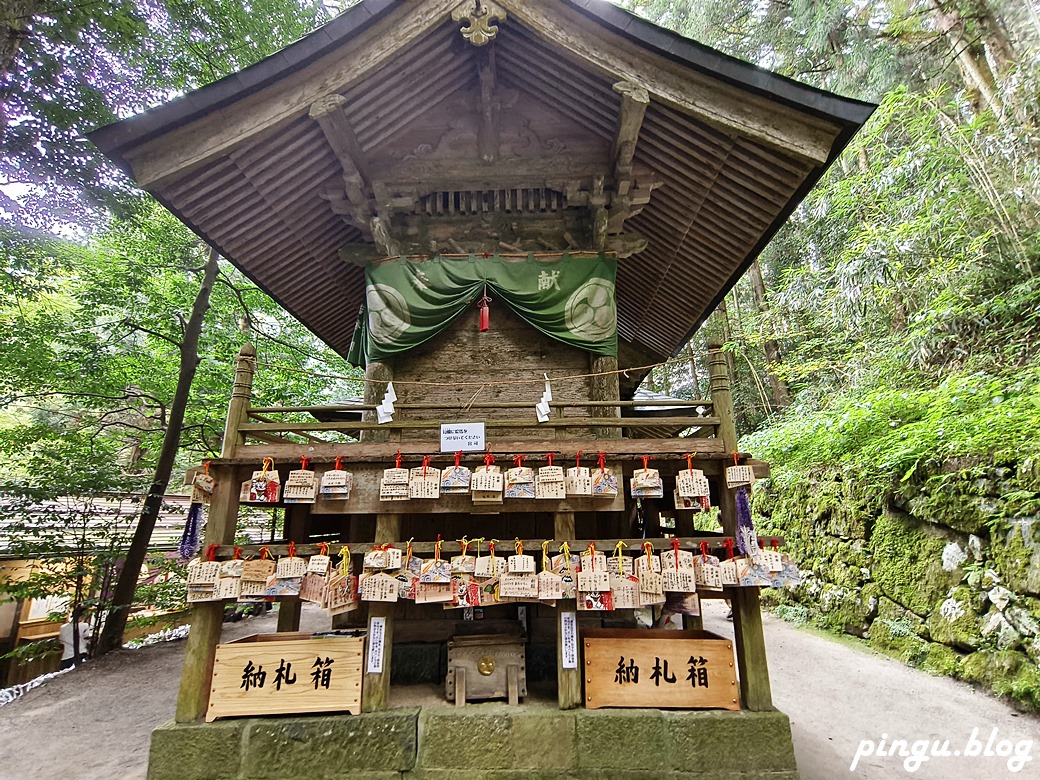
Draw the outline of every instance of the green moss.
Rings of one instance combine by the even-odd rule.
[[[1009,520],[1002,520],[993,524],[991,532],[991,542],[989,550],[994,566],[1009,589],[1021,593],[1040,595],[1040,521],[1036,518],[1020,518]]]
[[[873,555],[873,576],[880,585],[884,594],[897,603],[921,616],[927,615],[929,611],[960,579],[960,571],[946,572],[942,566],[942,551],[950,539],[931,527],[891,512],[886,512],[876,521],[871,540]]]
[[[981,606],[981,595],[964,586],[960,586],[951,591],[947,597],[935,605],[928,618],[927,627],[932,640],[947,645],[965,650],[973,650],[978,648],[982,640],[979,630],[978,614]]]
[[[983,650],[969,654],[962,660],[958,676],[967,681],[983,685],[994,690],[999,686],[1008,684],[1016,676],[1026,659],[1022,654],[1014,651],[995,651]]]
[[[924,655],[920,663],[920,668],[933,675],[954,676],[958,669],[962,657],[949,647],[929,641],[926,646]]]
[[[1033,711],[1040,709],[1040,667],[1035,663],[1024,663],[1013,677],[1009,679],[1001,679],[993,685],[993,690],[999,695],[1007,696],[1015,701],[1019,705],[1028,710]]]
[[[904,608],[887,597],[881,596],[878,601],[878,610],[877,619],[891,623],[895,621],[908,626],[912,629],[913,633],[922,638],[929,638],[926,621],[914,613]]]
[[[882,653],[896,658],[910,666],[921,669],[932,674],[952,675],[957,672],[960,662],[960,656],[949,647],[922,639],[915,631],[910,621],[902,620],[889,620],[880,617],[871,624],[869,640],[870,645]]]

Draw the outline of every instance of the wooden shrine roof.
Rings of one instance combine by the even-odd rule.
[[[475,47],[462,38],[458,17],[474,0],[363,0],[324,27],[251,67],[150,111],[92,132],[92,142],[336,351],[347,354],[363,292],[363,268],[344,260],[343,247],[372,245],[374,257],[399,247],[386,225],[445,214],[492,219],[516,198],[514,211],[560,212],[577,205],[609,215],[610,238],[646,237],[646,249],[619,262],[617,288],[621,368],[646,365],[676,352],[710,313],[872,112],[874,106],[823,92],[752,66],[664,30],[602,0],[481,0],[504,14],[492,44]]]

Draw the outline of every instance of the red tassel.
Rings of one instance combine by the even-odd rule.
[[[489,330],[489,305],[492,299],[487,295],[487,286],[485,283],[483,297],[477,301],[479,309],[479,332],[485,332]]]

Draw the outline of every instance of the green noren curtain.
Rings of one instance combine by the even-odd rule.
[[[550,258],[512,258],[495,255],[471,255],[467,258],[400,259],[375,264],[366,268],[366,298],[357,323],[348,358],[356,366],[405,353],[437,335],[486,292],[497,303],[501,302],[534,328],[559,341],[599,355],[617,355],[616,299],[615,294],[616,260],[600,254],[566,254]]]

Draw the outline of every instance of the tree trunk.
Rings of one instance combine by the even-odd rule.
[[[1016,54],[1006,27],[1003,21],[995,12],[987,0],[974,0],[974,15],[979,25],[987,56],[991,63],[992,69],[997,77],[1005,77],[1017,60]]]
[[[732,342],[733,338],[727,305],[724,298],[719,304],[713,315],[717,318],[722,339],[724,344]],[[726,355],[727,366],[731,377],[735,375],[735,358],[733,352],[727,351],[723,353]]]
[[[995,77],[984,55],[975,45],[967,33],[964,21],[957,8],[940,0],[928,0],[928,4],[934,13],[938,29],[944,34],[964,77],[965,85],[970,89],[976,91],[984,103],[1001,122],[1005,117],[1004,105],[998,95]]]
[[[186,324],[180,348],[180,363],[178,380],[169,412],[169,417],[152,482],[113,594],[104,628],[97,644],[95,655],[101,655],[121,646],[128,614],[134,602],[139,576],[168,485],[178,448],[186,408],[198,363],[198,345],[211,294],[219,268],[217,251],[211,250],[204,271],[203,280]]]
[[[775,373],[775,368],[781,366],[781,355],[778,343],[773,333],[762,341],[767,364],[767,371],[775,407],[782,408],[790,405],[790,392],[787,382]],[[757,309],[772,330],[772,326],[769,320],[769,308],[766,297],[766,291],[759,262],[756,258],[749,268],[749,278]]]
[[[40,11],[40,0],[6,0],[0,7],[0,85],[6,84],[12,75],[15,60],[25,37],[27,28],[35,15]],[[0,86],[0,131],[6,127],[5,107],[8,96],[7,88]]]
[[[687,343],[685,355],[689,362],[692,388],[692,394],[693,398],[702,398],[699,372],[696,361],[696,356],[694,352],[691,338],[691,341]]]

